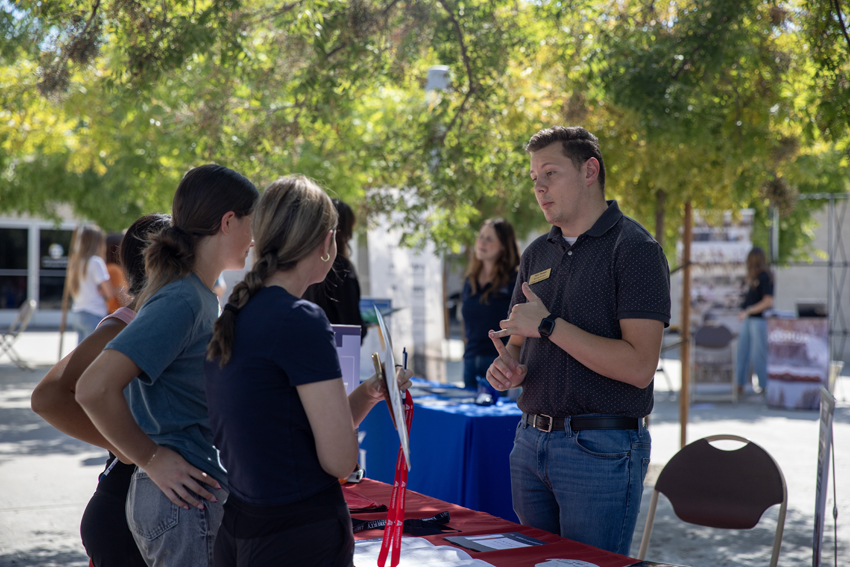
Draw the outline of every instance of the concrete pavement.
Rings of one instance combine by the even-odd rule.
[[[88,563],[79,538],[79,519],[94,489],[106,452],[58,433],[30,410],[29,399],[33,388],[58,356],[58,332],[29,332],[22,335],[15,347],[23,358],[39,367],[35,372],[22,371],[11,365],[7,357],[0,358],[0,566],[84,566]],[[688,441],[719,433],[741,434],[765,448],[780,464],[789,488],[789,506],[779,565],[811,565],[818,431],[818,412],[771,410],[758,398],[751,397],[735,405],[730,403],[698,404],[691,407]],[[769,509],[754,531],[716,530],[687,525],[677,519],[665,497],[661,497],[648,558],[696,567],[767,565],[779,507]],[[671,384],[660,374],[656,377],[656,406],[651,418],[650,430],[653,440],[653,455],[631,554],[637,553],[652,485],[663,465],[679,450],[678,400],[679,365],[677,360],[663,361]],[[837,400],[834,429],[839,517],[839,565],[850,547],[850,474],[850,369],[846,369],[836,388]],[[833,542],[832,490],[830,478],[823,565],[832,565]],[[65,341],[66,353],[75,343],[75,335],[69,333]]]

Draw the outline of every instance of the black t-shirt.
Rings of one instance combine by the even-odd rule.
[[[597,336],[621,340],[620,319],[650,319],[669,324],[671,304],[668,266],[662,248],[641,225],[621,213],[615,201],[608,201],[609,207],[589,230],[578,237],[572,247],[565,241],[558,226],[533,242],[522,255],[519,274],[511,306],[527,301],[522,291],[522,282],[529,282],[531,289],[542,301],[553,315]],[[529,367],[518,404],[523,411],[561,417],[596,413],[642,418],[651,412],[653,405],[653,384],[643,389],[598,374],[580,363],[550,340],[537,338],[525,338],[519,361]]]
[[[271,286],[258,291],[237,316],[231,361],[221,370],[217,361],[206,361],[206,394],[214,440],[228,475],[229,488],[241,501],[257,506],[274,506],[299,502],[319,493],[338,481],[322,469],[317,456],[314,437],[296,389],[298,385],[341,378],[341,372],[332,329],[323,311],[313,303],[294,297],[281,287]]]
[[[758,277],[758,281],[756,286],[748,286],[746,294],[741,309],[745,309],[760,302],[766,296],[772,296],[774,292],[772,279],[769,273],[765,272],[761,272]],[[754,317],[763,317],[762,313],[748,315]]]
[[[516,274],[513,274],[506,285],[500,289],[492,291],[487,299],[487,303],[481,302],[482,295],[493,286],[489,283],[478,289],[477,293],[473,294],[471,284],[468,278],[464,281],[462,296],[462,312],[466,341],[464,359],[479,356],[491,356],[495,359],[499,355],[488,334],[490,330],[500,330],[500,321],[508,318],[509,308],[516,281]],[[503,342],[507,341],[506,337]]]
[[[319,305],[323,309],[331,324],[356,325],[361,326],[361,342],[367,333],[367,328],[364,324],[361,315],[359,306],[361,295],[359,283],[352,262],[339,254],[334,261],[333,266],[324,281],[308,287],[302,298]]]

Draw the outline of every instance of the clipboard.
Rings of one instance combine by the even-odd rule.
[[[385,391],[388,396],[388,403],[393,421],[398,434],[408,471],[411,467],[409,442],[408,433],[405,426],[405,418],[402,397],[395,379],[395,361],[392,348],[392,340],[382,315],[379,310],[375,308],[376,317],[378,322],[379,338],[383,352],[382,365],[375,361],[375,355],[372,356],[376,367],[376,374],[385,381]]]

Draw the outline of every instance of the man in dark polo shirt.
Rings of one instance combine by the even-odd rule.
[[[651,440],[643,419],[653,408],[653,380],[659,357],[663,330],[670,320],[669,269],[661,247],[641,225],[621,213],[616,202],[604,200],[605,169],[597,138],[581,127],[553,127],[536,133],[525,148],[531,157],[531,175],[537,200],[552,230],[532,243],[523,253],[509,317],[491,337],[501,354],[488,369],[487,378],[497,390],[523,386],[518,403],[523,412],[510,458],[513,504],[521,523],[628,556],[641,500],[643,483],[650,457]],[[502,336],[511,336],[507,346],[501,345]]]

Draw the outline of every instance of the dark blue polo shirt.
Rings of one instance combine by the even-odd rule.
[[[591,229],[579,236],[572,247],[565,241],[558,226],[533,242],[522,255],[518,279],[511,305],[527,302],[520,285],[550,268],[549,276],[529,286],[539,296],[552,314],[594,335],[615,339],[623,338],[619,322],[623,319],[654,319],[669,325],[671,302],[668,264],[661,247],[640,224],[622,214],[614,200]],[[523,411],[554,416],[580,415],[594,413],[639,417],[647,416],[653,408],[653,384],[643,389],[601,375],[587,368],[548,339],[525,338],[519,361],[529,367],[518,404]]]
[[[332,329],[326,315],[317,305],[293,296],[281,287],[271,286],[258,291],[237,315],[231,361],[221,370],[218,360],[206,362],[206,394],[214,440],[228,474],[229,487],[239,500],[257,506],[276,506],[298,502],[316,495],[339,481],[321,468],[315,445],[315,439],[296,388],[300,385],[342,377]]]

